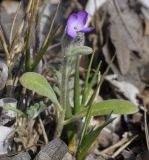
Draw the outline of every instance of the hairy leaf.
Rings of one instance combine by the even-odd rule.
[[[92,109],[93,107],[92,111],[92,115],[106,115],[111,113],[118,114],[132,114],[137,112],[138,110],[138,109],[135,105],[130,102],[126,100],[113,99],[111,100],[105,100],[105,101],[93,104]]]
[[[112,113],[115,114],[121,114],[119,115],[128,114],[132,114],[138,112],[138,107],[133,104],[130,102],[126,100],[112,99],[110,100],[106,100],[102,102],[96,103],[95,103],[92,105],[91,116],[99,116],[108,115]],[[65,125],[76,121],[82,118],[87,115],[88,108],[85,109],[81,111],[82,112],[75,114],[77,115],[72,116],[72,118],[65,120]]]
[[[91,54],[93,51],[93,49],[89,47],[85,46],[76,46],[78,47],[69,48],[68,47],[66,56],[72,56],[85,55]]]
[[[47,81],[43,76],[37,73],[33,72],[28,72],[24,74],[23,74],[20,79],[20,81],[23,86],[24,87],[37,93],[40,95],[47,97],[54,103],[59,105],[59,102],[58,101],[55,93],[48,82]]]
[[[43,102],[39,102],[41,103],[37,103],[31,106],[27,109],[27,114],[29,119],[34,119],[40,115],[40,113],[44,111],[47,107]]]

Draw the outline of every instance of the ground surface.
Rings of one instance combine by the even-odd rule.
[[[93,68],[97,67],[98,63],[102,60],[101,72],[103,73],[110,62],[111,58],[115,53],[116,58],[101,88],[99,96],[99,100],[103,99],[120,98],[127,99],[139,107],[139,112],[133,115],[127,116],[118,116],[117,120],[109,127],[103,130],[103,131],[96,141],[96,144],[91,151],[87,159],[90,160],[106,160],[110,159],[121,160],[148,160],[149,158],[147,144],[149,144],[148,133],[145,129],[147,125],[147,121],[144,120],[144,105],[146,108],[147,113],[149,109],[149,2],[147,1],[128,0],[102,1],[106,3],[101,4],[96,1],[96,8],[93,2],[88,6],[89,0],[85,2],[81,1],[63,1],[59,10],[54,26],[61,25],[59,32],[55,38],[52,47],[48,49],[47,54],[44,58],[42,72],[46,76],[49,81],[54,81],[48,66],[58,67],[56,66],[61,63],[60,39],[66,23],[66,19],[71,12],[82,9],[86,9],[92,16],[89,23],[96,27],[95,31],[90,34],[87,34],[85,43],[97,50],[94,59]],[[17,1],[7,1],[3,0],[0,5],[0,21],[5,30],[8,38],[10,33],[9,31],[15,11],[19,2]],[[48,28],[57,6],[58,2],[53,0],[45,10],[40,32],[40,36],[43,37],[47,34]],[[89,57],[85,58],[83,57],[81,61],[81,68],[87,68]],[[95,117],[92,123],[98,125],[106,118],[104,117]],[[0,56],[2,60],[4,57],[2,46],[0,46]],[[17,19],[17,24],[23,13],[23,7],[19,14],[20,18]],[[51,121],[50,123],[54,125],[52,121],[55,118],[51,117]],[[84,75],[82,72],[81,75],[83,81]],[[5,90],[2,94],[5,94]],[[111,116],[117,116],[116,114]],[[148,112],[147,117],[148,119]]]

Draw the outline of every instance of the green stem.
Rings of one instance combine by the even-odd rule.
[[[64,116],[64,111],[60,112],[62,111],[57,111],[57,124],[55,132],[55,136],[53,137],[58,138],[62,135],[61,134],[63,129],[63,122],[65,117]]]
[[[62,86],[61,91],[61,103],[63,107],[64,110],[66,110],[67,100],[66,95],[67,97],[67,88],[68,84],[67,86],[68,81],[67,77],[68,79],[67,74],[67,62],[68,64],[67,60],[68,61],[66,57],[64,57],[64,61],[62,75],[62,84],[61,88]]]
[[[28,71],[30,70],[30,48],[28,48],[26,49],[26,53],[25,66],[25,70]]]
[[[80,86],[79,81],[80,83],[79,78],[79,64],[80,60],[79,62],[79,56],[77,56],[76,61],[75,71],[74,86],[74,114],[78,113],[79,111],[80,113]]]
[[[65,120],[63,123],[63,125],[67,125],[71,123],[75,122],[81,119],[81,117],[82,119],[84,115],[85,117],[86,112],[82,112],[78,114],[73,116],[69,119]]]
[[[58,118],[56,131],[55,135],[56,137],[60,137],[63,129],[64,124],[65,114],[67,106],[67,99],[68,83],[68,61],[67,57],[64,57],[63,63],[62,76],[61,91],[61,95],[60,99],[62,108],[63,106],[63,111],[60,112],[59,110],[57,117]]]

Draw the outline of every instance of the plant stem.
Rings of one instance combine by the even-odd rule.
[[[72,40],[66,36],[66,32],[65,31],[62,37],[62,50],[64,58],[63,59],[63,63],[61,84],[61,88],[60,103],[63,109],[63,111],[58,113],[58,117],[56,132],[56,136],[59,137],[60,137],[64,126],[64,122],[65,118],[70,118],[72,115],[71,107],[68,105],[69,101],[68,97],[69,97],[68,91],[69,81],[69,77],[71,70],[71,65],[74,61],[75,59],[71,57],[74,56],[70,52],[73,50],[70,50],[76,46],[82,46],[84,42],[84,34],[78,34],[78,37],[76,39]],[[78,70],[77,77],[79,83],[79,69]],[[79,61],[75,62],[78,63],[77,66],[79,68]],[[77,93],[78,95],[78,91],[79,85],[76,91]],[[78,105],[78,102],[75,104]],[[72,55],[72,56],[68,56],[68,55]],[[79,99],[74,99],[77,100]],[[77,109],[76,111],[78,111]]]
[[[61,112],[62,111],[57,111],[57,124],[54,137],[57,138],[59,138],[61,135],[63,128],[63,123],[65,116],[64,117],[64,112],[63,111]]]
[[[58,111],[57,116],[58,119],[57,124],[58,122],[55,135],[56,137],[60,137],[63,129],[64,123],[63,123],[65,118],[65,114],[67,106],[67,99],[68,83],[68,61],[67,57],[64,56],[63,64],[62,75],[61,90],[61,98],[60,96],[61,105],[63,108],[63,110],[62,111]]]
[[[67,97],[67,88],[68,84],[67,86],[68,80],[67,63],[68,63],[67,60],[68,62],[67,57],[64,57],[63,68],[62,75],[62,79],[61,94],[61,103],[65,112],[66,109],[67,101],[66,95]]]
[[[80,86],[79,71],[79,64],[80,60],[79,62],[79,56],[77,56],[76,61],[75,71],[74,86],[74,114],[78,113],[79,111],[80,113]]]
[[[75,122],[81,119],[81,117],[82,119],[84,115],[85,117],[86,112],[81,112],[77,114],[68,119],[66,119],[63,123],[63,125],[67,125],[71,123]]]

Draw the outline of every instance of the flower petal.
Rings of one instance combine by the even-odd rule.
[[[85,27],[87,28],[83,28],[79,30],[78,31],[78,32],[82,32],[87,33],[92,31],[96,28],[94,27]]]
[[[71,27],[76,25],[77,23],[77,13],[75,13],[71,14],[68,18],[67,23],[67,27]]]
[[[80,10],[77,14],[77,20],[79,25],[83,25],[83,27],[86,23],[88,18],[88,13],[86,11],[82,10],[81,12]]]
[[[67,36],[68,34],[71,38],[75,38],[77,36],[77,32],[73,29],[75,28],[69,27],[67,26],[66,30]]]
[[[70,15],[67,21],[67,25],[66,32],[70,37],[75,38],[77,35],[76,30],[74,29],[77,24],[77,15],[78,14],[74,13]]]

